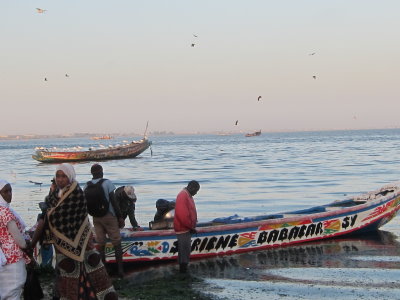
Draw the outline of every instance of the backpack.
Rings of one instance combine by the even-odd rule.
[[[89,214],[94,217],[102,217],[106,215],[109,209],[109,202],[106,197],[102,184],[105,179],[101,179],[96,183],[91,182],[93,181],[88,181],[85,188],[84,192],[87,204],[87,209]]]

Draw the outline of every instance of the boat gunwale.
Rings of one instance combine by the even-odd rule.
[[[307,219],[311,222],[317,222],[314,220],[335,216],[339,217],[361,211],[369,210],[388,202],[392,201],[400,197],[400,190],[394,193],[374,200],[370,200],[364,203],[353,206],[331,211],[319,212],[311,214],[296,215],[292,217],[284,217],[285,213],[282,213],[283,217],[281,218],[277,218],[251,221],[244,221],[239,223],[223,224],[196,227],[197,233],[223,232],[228,233],[230,230],[235,231],[243,229],[255,228],[269,224],[273,225],[280,224],[283,222],[293,223],[298,221]],[[123,237],[126,238],[154,237],[165,236],[175,236],[175,233],[173,229],[165,229],[153,230],[148,229],[138,232],[132,231],[135,235]],[[325,207],[333,204],[337,204],[341,202],[333,202],[322,207]],[[399,210],[400,206],[396,206],[393,210]],[[373,217],[368,224],[376,220]],[[279,214],[265,215],[268,216],[280,215]],[[392,210],[386,214],[390,214],[394,211]],[[349,231],[341,233],[346,235]],[[378,218],[382,218],[382,216],[377,216]],[[342,202],[349,200],[349,199],[341,201]],[[285,214],[291,214],[289,212]]]

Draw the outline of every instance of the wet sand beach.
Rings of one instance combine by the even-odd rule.
[[[395,234],[385,231],[379,231],[368,235],[333,239],[294,246],[213,258],[193,260],[190,266],[190,272],[192,276],[203,279],[203,282],[194,284],[193,288],[212,299],[343,299],[400,299],[400,244]],[[141,267],[130,265],[127,280],[139,284],[151,280],[159,280],[163,278],[173,278],[178,275],[176,262],[170,262]],[[172,294],[170,299],[174,299]]]

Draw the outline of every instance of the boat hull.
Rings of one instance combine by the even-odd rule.
[[[143,152],[150,147],[151,143],[148,139],[142,139],[141,141],[133,142],[127,145],[122,146],[103,149],[84,151],[65,152],[51,151],[37,150],[35,154],[31,157],[39,162],[50,163],[70,162],[75,161],[93,161],[115,159],[133,158],[137,156]]]
[[[197,228],[198,233],[192,236],[191,247],[191,258],[207,257],[261,250],[271,248],[288,246],[301,243],[376,230],[391,220],[397,213],[400,207],[400,188],[385,196],[372,201],[368,200],[348,207],[350,201],[335,202],[325,206],[321,206],[302,211],[234,220],[230,219],[230,224],[219,223],[219,221],[200,224]],[[176,236],[173,230],[147,230],[140,232],[136,232],[125,229],[121,231],[122,245],[124,254],[123,259],[127,262],[156,261],[176,259],[178,253]],[[110,242],[106,244],[106,261],[115,262],[115,252]],[[367,193],[364,198],[369,197]]]

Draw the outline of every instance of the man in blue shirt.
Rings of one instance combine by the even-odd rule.
[[[121,216],[120,208],[114,199],[114,195],[115,185],[108,179],[104,179],[102,186],[105,195],[109,203],[109,209],[106,215],[101,217],[93,217],[93,223],[95,231],[98,248],[104,264],[105,264],[105,252],[106,236],[107,234],[115,250],[115,256],[118,268],[118,276],[122,278],[124,276],[123,265],[121,240],[120,229],[124,227],[125,223]],[[103,167],[99,164],[94,164],[91,168],[91,173],[93,177],[91,181],[94,185],[103,178]]]

